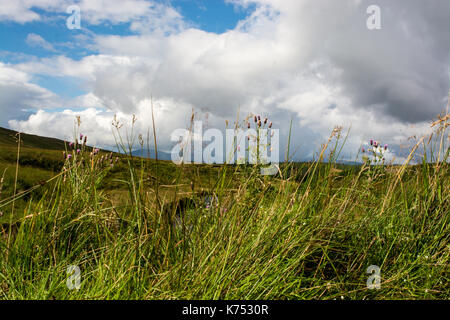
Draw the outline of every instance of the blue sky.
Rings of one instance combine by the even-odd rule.
[[[336,126],[352,130],[343,153],[349,161],[372,139],[392,145],[388,158],[403,159],[402,145],[409,143],[408,137],[429,133],[429,124],[446,106],[450,84],[450,44],[448,40],[450,2],[433,2],[426,6],[419,0],[378,0],[380,28],[372,29],[366,24],[374,18],[367,10],[373,3],[368,0],[321,0],[60,0],[36,0],[20,1],[0,0],[0,125],[25,132],[66,139],[73,135],[73,119],[79,115],[83,120],[82,129],[99,146],[112,146],[111,121],[114,115],[128,123],[134,113],[139,120],[137,130],[147,133],[149,121],[149,105],[153,100],[162,149],[170,150],[172,130],[186,127],[192,111],[210,127],[224,129],[224,123],[256,114],[269,117],[280,130],[281,146],[287,139],[291,118],[293,122],[293,147],[301,159],[311,159]],[[75,4],[81,8],[81,29],[67,29],[68,7]]]
[[[48,58],[62,54],[73,59],[78,60],[84,57],[98,52],[84,48],[80,50],[78,46],[70,46],[75,37],[92,33],[104,35],[117,35],[124,36],[138,33],[130,30],[130,23],[90,25],[84,26],[81,30],[75,29],[68,31],[65,25],[69,14],[61,13],[50,13],[37,9],[32,10],[46,17],[45,21],[40,21],[23,24],[9,21],[0,23],[0,61],[6,63],[16,63],[38,58]],[[160,0],[156,2],[170,5],[183,16],[185,21],[191,26],[205,31],[219,34],[235,28],[239,21],[245,19],[255,6],[251,5],[245,8],[220,0]],[[86,93],[75,78],[67,77],[62,77],[46,75],[38,75],[33,78],[32,82],[65,98],[73,98]],[[28,34],[35,34],[39,35],[53,46],[55,50],[49,50],[37,45],[31,45],[27,40]]]

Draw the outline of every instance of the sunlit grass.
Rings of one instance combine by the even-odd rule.
[[[57,154],[65,169],[57,172],[20,166],[19,191],[55,177],[18,200],[23,202],[12,229],[12,240],[8,246],[8,224],[3,220],[0,244],[0,297],[10,299],[340,299],[449,299],[449,195],[448,140],[445,121],[440,128],[445,143],[441,145],[439,161],[412,166],[343,166],[335,162],[319,163],[324,154],[342,147],[338,132],[334,132],[320,153],[319,161],[300,164],[283,164],[279,176],[260,176],[258,166],[239,166],[177,165],[122,155],[120,162],[113,166],[95,165],[105,153],[79,155],[66,162]],[[81,268],[81,289],[69,290],[66,285],[67,268],[72,264]],[[381,290],[367,289],[367,266],[376,265],[381,268]],[[5,211],[7,196],[4,192],[0,200],[0,211]],[[0,176],[4,167],[15,167],[5,160],[0,166]],[[13,181],[10,175],[5,184],[7,191]]]

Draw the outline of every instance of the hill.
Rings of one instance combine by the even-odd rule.
[[[22,147],[29,148],[35,148],[49,150],[65,150],[65,141],[59,139],[53,138],[44,137],[35,135],[22,133],[21,136],[22,143]],[[17,146],[17,131],[12,130],[0,127],[0,145],[7,146]]]

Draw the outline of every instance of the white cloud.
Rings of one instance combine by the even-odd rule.
[[[24,114],[34,111],[32,109],[42,108],[55,107],[59,99],[56,95],[46,89],[34,84],[30,82],[31,76],[25,72],[19,71],[14,68],[0,62],[0,125],[5,125],[8,119],[15,118],[22,118]]]
[[[26,39],[26,43],[31,46],[36,47],[41,47],[47,50],[51,51],[55,51],[55,49],[52,44],[47,41],[39,35],[37,34],[31,33],[27,35]]]
[[[304,146],[302,152],[309,155],[336,125],[352,126],[351,138],[348,142],[347,150],[357,150],[365,140],[372,138],[399,144],[415,133],[419,134],[428,131],[428,120],[443,109],[442,100],[448,93],[450,44],[447,40],[448,19],[450,3],[434,3],[424,9],[421,1],[397,2],[381,0],[383,28],[379,31],[369,31],[366,27],[366,11],[369,1],[249,0],[233,0],[236,5],[256,4],[256,11],[233,30],[218,35],[187,27],[173,9],[143,1],[133,0],[120,5],[116,2],[81,1],[82,18],[93,24],[132,22],[131,29],[139,33],[131,36],[99,35],[95,37],[93,46],[100,54],[87,56],[78,61],[63,56],[20,64],[15,67],[23,72],[76,77],[83,79],[90,93],[76,102],[82,107],[103,107],[110,112],[84,111],[93,127],[106,128],[106,119],[114,113],[129,115],[134,112],[141,118],[148,118],[148,110],[143,107],[151,95],[164,106],[159,116],[159,126],[163,127],[160,137],[167,144],[171,129],[185,126],[182,120],[189,116],[191,107],[208,113],[217,125],[225,119],[233,120],[239,110],[245,115],[250,112],[270,115],[286,134],[290,116],[295,115],[296,144],[301,142],[303,136],[315,136],[313,142]],[[13,127],[50,133],[48,127],[52,121],[68,122],[75,114],[63,113],[59,119],[55,114],[41,111],[39,115],[26,121],[10,122]],[[103,144],[111,144],[107,133],[102,131]]]
[[[28,119],[22,120],[9,120],[9,126],[14,130],[68,140],[73,139],[75,128],[74,126],[76,117],[80,116],[82,121],[80,131],[89,137],[89,144],[107,148],[115,148],[116,142],[113,133],[114,128],[112,124],[115,114],[118,121],[124,125],[120,132],[124,140],[127,141],[127,135],[131,133],[131,121],[132,117],[130,113],[118,112],[114,112],[97,108],[89,108],[82,110],[73,110],[69,109],[59,112],[52,112],[43,110],[39,110],[34,114],[30,115]],[[161,150],[169,150],[170,136],[173,126],[179,128],[186,128],[189,122],[192,106],[170,99],[153,100],[156,125],[156,130],[158,141],[162,145]],[[134,132],[142,134],[146,137],[149,131],[152,135],[151,100],[143,100],[138,104],[134,113],[137,119],[134,128]],[[170,121],[170,126],[164,125],[168,118]],[[174,109],[179,110],[179,112],[173,112]]]

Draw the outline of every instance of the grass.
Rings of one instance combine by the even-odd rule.
[[[89,150],[64,163],[61,152],[65,147],[41,149],[41,156],[36,156],[36,146],[24,146],[21,152],[16,197],[12,195],[16,159],[13,152],[0,153],[0,174],[8,167],[0,200],[0,211],[4,212],[0,233],[0,298],[5,299],[449,299],[449,222],[450,213],[447,121],[437,124],[442,140],[423,141],[419,146],[439,151],[441,155],[417,165],[343,166],[333,161],[326,163],[320,161],[325,153],[334,152],[342,147],[339,132],[334,131],[316,162],[282,164],[277,176],[260,176],[258,166],[204,165],[182,165],[121,155],[112,168],[107,152],[90,157]],[[381,271],[381,289],[367,289],[367,267],[378,265]],[[81,272],[80,289],[68,290],[67,267],[77,265]],[[0,147],[17,151],[17,146],[4,143]],[[15,202],[15,216],[7,215]],[[419,148],[413,148],[411,156],[417,155]]]

